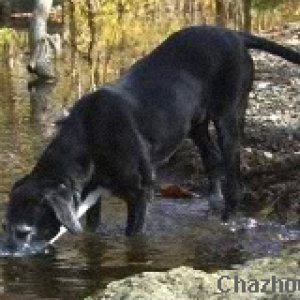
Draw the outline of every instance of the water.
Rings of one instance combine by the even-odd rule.
[[[86,233],[76,237],[67,234],[58,241],[53,249],[46,255],[19,258],[1,258],[0,263],[0,298],[17,299],[26,296],[36,299],[79,299],[91,294],[111,281],[140,272],[154,270],[163,270],[182,265],[189,265],[206,270],[214,270],[222,268],[229,268],[250,258],[268,255],[276,255],[291,242],[299,240],[299,228],[293,227],[289,228],[266,220],[261,221],[254,219],[238,218],[228,225],[221,224],[218,217],[209,217],[207,200],[203,196],[193,199],[157,199],[150,204],[145,235],[137,238],[128,238],[124,236],[125,215],[125,205],[116,199],[105,202],[103,208],[105,225],[98,234]],[[61,76],[58,84],[50,83],[43,85],[36,84],[28,91],[29,78],[21,59],[10,73],[4,66],[0,64],[0,107],[0,217],[4,213],[7,194],[13,181],[29,171],[53,131],[51,124],[56,117],[61,115],[65,108],[70,106],[80,93],[88,89],[88,76],[74,81],[65,65],[59,70]]]
[[[240,224],[231,224],[231,226],[222,226],[217,218],[207,218],[207,202],[203,199],[186,200],[158,199],[150,204],[146,233],[143,237],[129,238],[124,236],[124,204],[114,199],[104,204],[104,220],[105,226],[101,234],[90,234],[86,233],[76,237],[69,235],[64,236],[56,245],[50,254],[41,256],[18,258],[8,258],[0,260],[0,284],[3,296],[12,298],[22,295],[27,295],[38,298],[78,299],[90,294],[103,287],[109,282],[139,272],[155,270],[163,270],[182,265],[188,265],[207,270],[214,270],[220,268],[228,268],[233,264],[241,263],[247,258],[278,254],[285,245],[279,235],[287,234],[289,230],[277,224],[267,223],[253,225],[251,220],[240,220]]]
[[[258,224],[254,227],[250,225],[249,219],[240,221],[239,225],[222,226],[216,217],[207,219],[207,203],[204,199],[184,200],[160,199],[151,203],[149,212],[146,232],[144,236],[136,238],[128,238],[123,235],[125,218],[123,203],[114,199],[104,204],[104,219],[105,227],[102,234],[86,234],[76,237],[69,235],[64,236],[56,245],[50,254],[41,256],[18,258],[8,258],[0,260],[0,266],[1,270],[0,281],[3,296],[16,297],[22,295],[27,295],[38,298],[78,299],[90,294],[103,287],[109,282],[139,272],[155,270],[163,270],[182,265],[191,265],[198,268],[209,270],[221,268],[228,268],[233,264],[242,263],[246,258],[278,254],[284,245],[278,234],[286,234],[288,230],[276,224]]]

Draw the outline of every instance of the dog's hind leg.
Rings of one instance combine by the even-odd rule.
[[[205,170],[207,174],[209,182],[209,199],[211,208],[219,210],[223,205],[223,199],[221,189],[222,164],[221,155],[219,149],[214,141],[211,137],[209,133],[208,124],[209,124],[207,120],[194,126],[190,132],[190,136],[199,150]]]
[[[245,126],[245,120],[246,110],[248,106],[249,98],[249,94],[251,90],[253,85],[254,73],[254,64],[252,59],[248,52],[246,52],[245,55],[245,62],[243,76],[242,81],[243,79],[243,83],[241,86],[241,100],[238,106],[238,115],[239,125],[238,125],[240,133],[240,137],[243,141],[245,138],[245,134],[244,130]]]
[[[240,148],[239,137],[240,133],[239,128],[239,120],[237,115],[234,111],[230,111],[230,112],[218,118],[215,122],[218,138],[219,147],[220,147],[223,159],[224,167],[225,179],[222,191],[225,199],[225,209],[223,215],[223,220],[227,220],[231,213],[235,213],[234,212],[241,197],[239,178],[240,176]]]
[[[224,182],[222,182],[222,191],[225,201],[225,209],[223,215],[223,220],[227,220],[230,215],[234,213],[241,198],[240,169],[240,140],[244,132],[245,114],[248,102],[248,95],[252,85],[253,77],[253,61],[245,49],[240,52],[240,54],[227,61],[228,64],[223,66],[227,72],[220,71],[213,84],[211,99],[213,99],[214,106],[212,118],[217,132],[218,144],[221,151],[224,170]]]

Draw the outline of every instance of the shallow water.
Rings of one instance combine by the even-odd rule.
[[[204,197],[192,199],[157,199],[150,203],[145,235],[135,238],[124,237],[125,207],[123,203],[115,199],[105,202],[103,209],[103,221],[105,225],[98,234],[84,234],[77,236],[66,235],[56,243],[55,248],[47,255],[18,258],[0,258],[0,298],[11,299],[27,296],[32,298],[71,299],[78,299],[91,294],[111,281],[139,272],[151,270],[162,270],[182,265],[189,265],[206,270],[213,270],[221,268],[228,268],[249,258],[277,254],[294,241],[299,241],[299,227],[286,227],[265,220],[261,221],[254,219],[238,218],[227,225],[221,224],[218,217],[208,215],[208,204]],[[11,74],[0,64],[0,107],[0,215],[3,216],[8,192],[12,182],[30,169],[44,145],[53,128],[50,124],[54,117],[74,101],[79,90],[78,85],[73,85],[69,77],[62,77],[56,86],[50,84],[40,90],[44,93],[39,94],[39,86],[29,92],[27,86],[29,79],[23,63],[19,63]]]
[[[285,246],[286,239],[291,240],[299,239],[299,230],[296,237],[291,235],[297,231],[272,223],[257,223],[252,219],[239,219],[237,224],[221,225],[218,218],[207,218],[207,203],[204,199],[185,200],[159,199],[152,202],[149,209],[146,231],[142,237],[128,238],[124,236],[124,205],[119,201],[114,199],[104,204],[104,227],[101,234],[90,234],[86,233],[76,237],[66,234],[56,245],[50,254],[31,257],[0,259],[0,266],[1,271],[0,280],[3,296],[17,297],[24,294],[39,298],[77,299],[90,294],[102,287],[112,280],[124,277],[138,272],[154,270],[163,270],[182,265],[189,265],[206,270],[213,270],[221,268],[229,268],[233,264],[242,263],[246,258],[278,254]]]

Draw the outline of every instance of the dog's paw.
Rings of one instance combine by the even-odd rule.
[[[214,194],[209,195],[208,199],[209,207],[211,211],[212,212],[221,213],[225,208],[225,201],[222,195],[218,193],[214,193]]]
[[[100,226],[99,224],[95,231],[96,234],[98,234],[102,236],[107,236],[112,235],[112,229],[108,226],[104,224],[101,223]]]

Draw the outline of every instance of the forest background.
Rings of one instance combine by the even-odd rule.
[[[258,32],[269,30],[279,30],[284,23],[300,21],[300,6],[298,0],[67,0],[63,1],[59,0],[30,0],[26,1],[18,0],[0,0],[0,52],[4,61],[12,65],[16,57],[28,52],[30,41],[30,23],[34,7],[38,5],[52,5],[48,21],[48,33],[59,36],[59,49],[65,50],[65,56],[60,56],[66,59],[66,50],[70,57],[73,78],[78,77],[78,58],[88,61],[90,73],[90,87],[114,79],[138,58],[144,55],[160,42],[169,34],[185,25],[196,24],[217,24],[231,28],[242,30]]]

